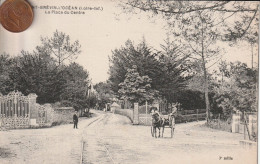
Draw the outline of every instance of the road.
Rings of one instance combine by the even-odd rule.
[[[35,164],[39,163],[54,164],[60,163],[65,164],[77,164],[82,163],[86,164],[93,163],[107,164],[114,163],[130,164],[135,163],[145,164],[156,163],[182,163],[239,163],[244,164],[257,163],[256,150],[244,150],[239,145],[239,140],[243,139],[243,135],[230,133],[207,128],[204,125],[205,121],[182,124],[177,124],[173,139],[170,136],[170,129],[165,129],[164,138],[151,138],[150,127],[144,126],[133,126],[128,118],[116,114],[93,111],[96,116],[90,119],[81,119],[79,123],[79,129],[72,129],[72,125],[64,125],[43,129],[30,129],[22,130],[0,131],[0,163],[30,163]]]

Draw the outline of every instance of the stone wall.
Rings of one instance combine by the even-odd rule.
[[[76,110],[72,107],[60,107],[58,108],[54,108],[53,111],[52,118],[52,122],[58,124],[68,123],[72,123],[73,121],[73,115],[75,111]]]
[[[51,105],[52,104],[44,104],[45,110],[46,108],[47,116],[47,120],[46,121],[48,126],[51,126],[53,121],[53,113],[54,111]]]
[[[115,114],[119,114],[127,117],[131,120],[132,123],[133,121],[133,110],[131,109],[115,109],[114,112]]]

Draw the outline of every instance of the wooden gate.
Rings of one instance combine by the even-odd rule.
[[[139,114],[139,124],[142,125],[151,126],[152,124],[152,118],[150,114]]]
[[[7,129],[21,128],[25,128],[29,127],[30,116],[29,99],[28,97],[23,95],[22,93],[17,91],[12,91],[14,92],[11,92],[7,95],[6,96],[0,95],[0,127],[9,128]]]
[[[148,105],[147,101],[146,104],[142,106],[139,106],[138,110],[139,122],[140,125],[146,125],[150,126],[152,123],[152,121],[150,113],[150,108],[153,106],[149,105]]]

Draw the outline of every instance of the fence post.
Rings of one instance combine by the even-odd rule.
[[[218,128],[220,128],[220,114],[219,112],[218,121]]]
[[[244,116],[245,124],[247,131],[249,139],[250,141],[251,139],[251,137],[249,131],[247,120],[245,110],[244,112]]]
[[[139,111],[138,107],[139,109],[138,103],[134,103],[133,117],[133,123],[134,125],[138,125],[139,123]]]
[[[246,132],[245,129],[246,131],[246,126],[244,121],[244,141],[246,138]]]
[[[146,126],[148,121],[147,119],[148,119],[147,113],[148,107],[147,100],[145,106],[146,104]]]
[[[199,113],[197,108],[196,110],[197,118],[197,122],[198,120],[198,115]]]

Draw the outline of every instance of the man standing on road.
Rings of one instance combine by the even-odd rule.
[[[78,119],[77,112],[76,110],[73,116],[74,129],[77,128],[78,129],[77,125],[78,123]]]

